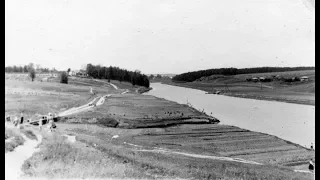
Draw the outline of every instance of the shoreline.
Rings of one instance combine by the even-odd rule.
[[[253,95],[237,93],[223,93],[219,95],[242,98],[248,99],[263,100],[270,101],[274,101],[287,103],[304,105],[308,105],[315,106],[315,99],[314,101],[304,100],[289,99],[283,98],[273,97],[261,95]],[[179,84],[175,83],[159,82],[150,82],[153,83],[159,83],[174,86],[187,88],[199,90],[203,91],[207,94],[213,94],[213,93],[209,91],[199,87],[197,87],[186,85]]]

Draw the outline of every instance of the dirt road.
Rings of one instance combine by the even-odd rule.
[[[111,83],[99,80],[95,79],[94,80],[94,81],[106,83],[110,85],[115,89],[118,90],[118,87],[115,85]]]
[[[5,156],[5,179],[15,180],[22,179],[20,176],[22,175],[21,166],[23,165],[24,161],[31,157],[33,153],[39,150],[39,149],[35,147],[41,142],[42,138],[40,135],[37,135],[38,141],[29,139],[24,135],[22,133],[22,137],[26,140],[24,144],[20,146],[17,147],[14,151],[6,153]]]
[[[99,97],[94,98],[93,100],[86,104],[78,107],[74,107],[58,114],[58,117],[61,117],[73,114],[79,113],[94,107],[97,106],[98,106],[102,105],[105,101],[106,98],[111,96],[111,94],[107,94],[107,95],[100,97],[100,99],[96,102],[95,106],[94,103]]]
[[[209,155],[202,155],[198,154],[188,153],[174,151],[167,149],[159,148],[155,148],[153,149],[139,149],[136,151],[152,152],[159,153],[163,153],[176,154],[190,157],[201,158],[217,160],[230,161],[243,163],[259,165],[261,165],[263,164],[252,161],[246,160],[239,158],[221,157]],[[128,145],[140,148],[143,148],[143,146],[141,146],[125,142],[123,143]]]

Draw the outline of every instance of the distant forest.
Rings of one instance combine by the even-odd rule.
[[[120,82],[124,81],[129,82],[133,85],[136,85],[148,87],[150,86],[150,83],[147,75],[141,74],[141,72],[137,70],[133,72],[134,71],[130,71],[116,67],[111,67],[113,66],[108,67],[104,67],[104,66],[88,64],[86,68],[88,75],[94,78],[102,79],[115,80],[119,80]]]
[[[292,71],[307,70],[315,70],[315,67],[257,67],[255,68],[245,68],[241,69],[233,68],[228,68],[212,69],[204,70],[189,72],[177,75],[172,78],[173,81],[181,81],[190,82],[195,81],[195,80],[205,76],[218,75],[231,75],[244,74],[259,73],[278,72]]]
[[[6,66],[5,68],[5,72],[10,73],[27,73],[31,70],[30,69],[38,70],[37,71],[45,73],[54,72],[58,72],[55,68],[51,69],[47,68],[43,68],[38,65],[34,65],[33,63],[29,63],[28,65],[20,66]]]

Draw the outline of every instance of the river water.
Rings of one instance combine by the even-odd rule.
[[[301,145],[309,148],[312,142],[315,148],[315,106],[286,103],[282,102],[248,99],[210,94],[205,94],[204,91],[181,87],[167,85],[159,83],[151,83],[152,90],[144,94],[151,95],[184,104],[190,103],[195,109],[203,110],[208,114],[219,119],[221,124],[232,125],[245,129],[269,134]]]

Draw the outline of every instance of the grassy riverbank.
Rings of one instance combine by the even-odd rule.
[[[160,82],[165,84],[189,88],[202,90],[208,93],[213,93],[219,91],[221,95],[231,96],[244,98],[265,100],[276,101],[299,104],[311,105],[315,105],[315,70],[310,70],[308,71],[293,71],[289,72],[267,73],[247,74],[231,76],[224,76],[220,75],[205,77],[193,82],[173,82],[169,79]],[[253,82],[247,82],[246,79],[254,77],[270,77],[278,75],[283,78],[288,78],[305,76],[309,76],[309,81],[303,82],[296,82],[288,83],[280,81],[265,82],[260,84]]]

